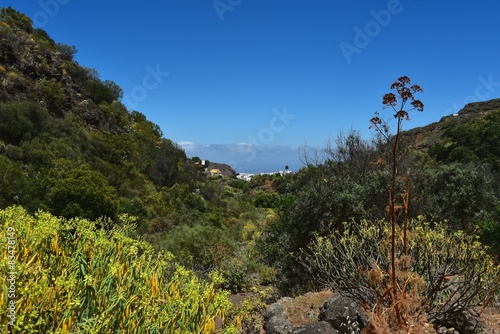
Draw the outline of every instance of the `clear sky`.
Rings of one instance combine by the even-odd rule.
[[[500,2],[495,0],[473,1],[389,0],[352,1],[344,0],[161,0],[123,1],[70,0],[10,1],[0,0],[0,6],[11,6],[32,18],[36,27],[44,28],[55,41],[76,46],[78,52],[75,58],[81,65],[96,69],[103,80],[113,80],[124,89],[126,107],[142,112],[162,129],[164,136],[184,147],[188,155],[231,164],[240,172],[274,171],[288,165],[293,171],[302,166],[298,158],[297,147],[323,147],[330,136],[353,129],[360,130],[366,137],[370,136],[369,121],[375,110],[390,119],[390,112],[382,109],[382,97],[396,78],[406,75],[425,90],[419,97],[425,105],[424,113],[414,113],[406,128],[425,125],[457,111],[466,103],[500,97]]]

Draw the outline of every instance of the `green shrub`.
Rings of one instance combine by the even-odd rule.
[[[104,175],[97,171],[93,170],[88,165],[79,165],[64,159],[60,159],[53,162],[54,165],[44,177],[43,187],[46,193],[45,202],[50,209],[52,213],[68,218],[79,217],[94,219],[101,217],[116,218],[118,206],[118,199],[115,188],[111,187]]]
[[[234,293],[245,291],[250,287],[251,282],[251,278],[249,274],[249,270],[248,265],[246,260],[240,257],[236,256],[237,257],[232,257],[223,261],[219,269],[224,281],[223,280],[222,287],[225,289],[230,291]]]
[[[27,16],[15,10],[10,6],[7,8],[0,8],[0,21],[6,22],[9,26],[18,28],[25,31],[25,32],[29,33],[33,30],[32,24],[32,20]]]
[[[14,102],[0,103],[0,140],[3,140],[5,143],[17,145],[23,140],[32,138],[45,129],[48,123],[48,116],[46,111],[38,103],[25,101],[26,102]]]
[[[408,248],[408,258],[403,257],[402,231],[397,231],[396,253],[398,273],[398,287],[404,291],[404,296],[409,315],[414,319],[426,318],[428,322],[453,327],[457,325],[453,322],[465,311],[470,311],[483,304],[494,289],[494,284],[498,271],[483,245],[478,241],[478,237],[467,235],[462,231],[447,231],[443,224],[430,224],[419,220],[412,222],[408,231],[410,238]],[[375,224],[367,221],[348,223],[344,232],[334,231],[328,236],[316,236],[302,253],[301,262],[319,283],[371,307],[378,305],[390,306],[387,302],[387,288],[390,284],[390,243],[391,228],[386,222]]]
[[[180,263],[189,268],[202,272],[206,272],[218,266],[224,259],[232,254],[235,247],[234,243],[228,236],[223,229],[211,226],[197,225],[191,227],[184,225],[175,227],[172,231],[165,233],[162,240],[158,242],[158,246],[174,254]]]
[[[9,272],[15,272],[15,291],[9,290],[11,283],[4,279],[1,283],[0,298],[0,320],[2,332],[26,333],[215,333],[215,318],[220,317],[223,321],[231,308],[227,292],[217,293],[214,287],[221,282],[217,275],[211,275],[212,280],[206,283],[184,268],[173,264],[171,253],[155,253],[151,245],[143,241],[131,239],[128,235],[133,232],[133,220],[125,216],[121,218],[125,226],[108,231],[96,230],[96,223],[82,219],[64,220],[40,211],[32,217],[19,207],[11,207],[0,211],[0,268],[3,277],[10,277]],[[15,301],[15,326],[9,325],[9,312],[6,302]],[[10,262],[8,245],[14,244],[14,260]]]
[[[60,84],[56,82],[46,81],[42,81],[39,85],[39,89],[42,99],[45,103],[47,110],[53,114],[57,116],[63,116],[63,103],[64,97],[62,89]]]
[[[30,197],[29,179],[20,164],[5,157],[0,154],[0,209],[15,204],[21,204],[26,205]]]
[[[75,46],[71,46],[61,43],[56,43],[55,46],[56,51],[64,60],[68,61],[72,61],[77,51]]]

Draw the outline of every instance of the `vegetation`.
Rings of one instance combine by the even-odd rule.
[[[0,9],[0,170],[1,270],[5,277],[13,264],[16,271],[16,326],[8,328],[8,282],[3,281],[0,314],[3,328],[25,333],[191,332],[257,332],[262,329],[262,313],[267,303],[278,296],[328,288],[373,307],[372,320],[385,321],[387,331],[425,321],[437,326],[451,326],[462,313],[491,302],[498,287],[498,264],[500,257],[500,172],[499,168],[500,100],[469,104],[459,114],[427,127],[403,131],[402,126],[412,108],[423,111],[423,104],[412,95],[422,91],[406,77],[399,78],[392,86],[395,92],[384,95],[383,105],[393,109],[397,125],[395,135],[378,114],[372,121],[376,135],[367,140],[356,130],[338,134],[314,159],[304,155],[305,166],[296,173],[255,176],[249,183],[230,177],[209,178],[199,156],[191,158],[141,112],[127,109],[120,101],[124,92],[111,80],[102,80],[96,70],[84,67],[73,61],[77,48],[55,42],[42,29],[33,29],[31,19],[9,7]],[[9,264],[9,234],[15,231],[15,261]],[[237,305],[229,302],[229,295],[244,292],[251,296]],[[222,322],[215,328],[215,318]]]
[[[7,300],[15,300],[15,333],[114,333],[118,332],[135,333],[211,333],[215,331],[215,320],[218,316],[223,322],[230,307],[227,292],[216,292],[216,284],[220,283],[217,275],[211,275],[212,281],[206,282],[196,277],[193,273],[174,263],[172,253],[155,252],[149,243],[129,237],[133,230],[133,221],[128,217],[121,218],[125,225],[110,230],[96,229],[96,224],[107,224],[101,220],[95,222],[79,218],[67,220],[39,211],[33,217],[19,206],[0,211],[0,219],[3,229],[13,231],[12,238],[17,246],[12,268],[8,262],[9,257],[7,232],[0,235],[0,245],[2,252],[1,265],[3,273],[14,271],[15,289],[11,290],[9,281],[2,280],[2,287],[0,319],[5,332],[9,332],[9,313]],[[6,291],[10,291],[8,299]]]
[[[476,237],[468,235],[461,231],[449,232],[443,224],[430,224],[419,219],[411,222],[407,228],[408,239],[406,253],[404,252],[403,231],[397,227],[396,262],[396,275],[398,293],[405,294],[396,300],[387,298],[391,291],[386,287],[392,287],[392,224],[385,223],[381,225],[366,221],[349,223],[344,232],[335,231],[327,236],[316,236],[303,253],[302,262],[321,284],[350,297],[374,310],[378,307],[384,310],[378,314],[390,314],[391,310],[399,307],[400,316],[404,318],[404,323],[399,325],[397,317],[389,317],[387,320],[391,326],[414,326],[424,320],[437,325],[456,328],[459,316],[467,312],[472,313],[477,307],[482,306],[494,290],[499,268],[494,263]]]

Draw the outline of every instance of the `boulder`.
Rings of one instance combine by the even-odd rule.
[[[337,330],[333,329],[329,323],[322,321],[321,322],[311,325],[304,326],[301,328],[295,329],[292,334],[336,334],[340,333]]]
[[[463,310],[452,317],[448,317],[443,319],[437,319],[434,323],[438,333],[455,334],[467,334],[486,333],[487,329],[485,324],[480,319],[479,315],[473,313],[467,310]]]
[[[267,334],[289,334],[293,332],[294,327],[287,319],[283,317],[274,316],[272,317],[266,321],[265,327],[266,331]]]
[[[270,305],[265,315],[264,314],[265,322],[265,328],[267,334],[288,334],[292,333],[294,326],[288,321],[286,312],[286,308],[279,302]]]
[[[265,320],[267,320],[275,316],[282,317],[286,318],[287,314],[286,309],[283,305],[282,303],[278,302],[271,304],[264,315]]]
[[[302,326],[294,326],[287,318],[287,314],[286,307],[282,304],[290,298],[283,299],[269,306],[264,316],[265,320],[265,329],[267,334],[358,334],[368,323],[368,319],[356,303],[352,300],[348,298],[340,296],[334,296],[326,301],[320,309],[319,321],[318,323]]]
[[[327,300],[320,309],[319,320],[324,321],[328,323],[341,334],[346,334],[357,333],[359,332],[368,325],[368,319],[355,301],[347,297],[336,295]]]

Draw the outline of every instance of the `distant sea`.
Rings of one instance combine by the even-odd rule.
[[[300,168],[304,167],[304,163],[302,163],[298,148],[279,147],[267,147],[259,149],[250,148],[242,149],[233,145],[209,145],[211,146],[198,147],[195,149],[186,150],[186,154],[190,157],[197,156],[203,160],[208,160],[213,162],[229,164],[237,173],[249,173],[254,174],[284,171],[287,165],[290,171],[297,172]]]

